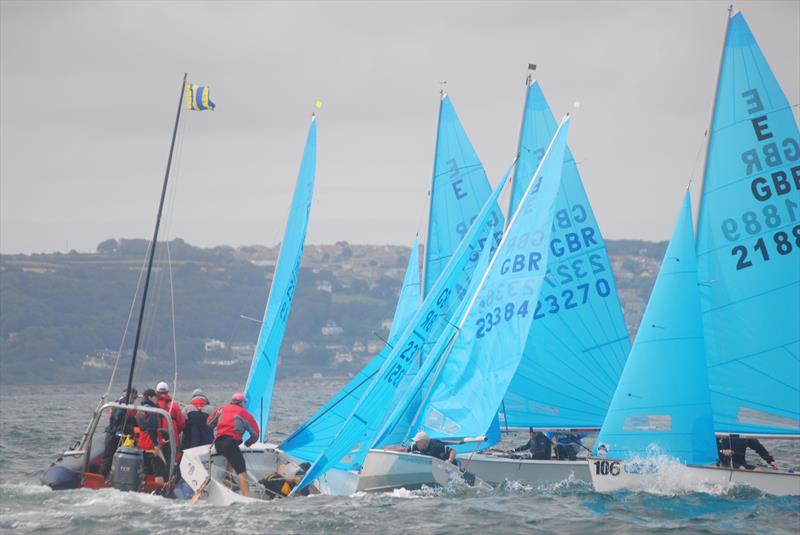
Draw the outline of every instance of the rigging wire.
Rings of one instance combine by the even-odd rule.
[[[178,384],[177,339],[173,269],[171,256],[170,241],[176,201],[178,188],[182,170],[182,162],[184,142],[189,128],[189,121],[184,120],[179,131],[178,145],[175,157],[175,170],[173,180],[171,185],[170,200],[166,216],[165,227],[165,239],[170,295],[173,360],[173,368],[172,399],[177,399]]]
[[[139,275],[139,276],[127,319],[120,344],[107,388],[105,392],[101,397],[100,403],[102,404],[103,402],[108,396],[111,390],[124,348],[127,335],[133,315],[142,280],[146,269],[147,257],[147,251],[146,249]],[[149,248],[149,241],[148,243],[148,250]]]

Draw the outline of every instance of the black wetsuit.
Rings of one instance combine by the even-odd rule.
[[[411,453],[416,453],[429,456],[446,461],[448,460],[452,449],[439,440],[431,439],[425,449],[420,449],[416,444],[412,444],[407,450]]]
[[[756,467],[746,462],[746,452],[747,448],[754,450],[760,457],[768,463],[772,464],[774,459],[758,439],[750,438],[727,437],[719,437],[717,440],[719,463],[720,466],[731,467],[731,462],[733,468],[744,467],[750,471]],[[733,450],[733,456],[722,455],[722,451],[727,449]]]
[[[551,458],[552,444],[550,440],[542,433],[536,433],[533,438],[530,439],[529,442],[513,450],[515,452],[529,450],[533,459],[544,460],[548,460]]]

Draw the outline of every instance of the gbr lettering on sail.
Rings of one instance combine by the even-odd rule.
[[[750,194],[757,203],[757,209],[746,210],[735,216],[721,220],[721,231],[728,242],[740,242],[731,247],[731,255],[736,263],[736,270],[751,268],[755,262],[766,262],[795,253],[800,249],[800,204],[796,193],[800,190],[800,142],[793,137],[777,138],[770,127],[770,119],[765,110],[762,99],[757,89],[750,89],[739,94],[744,101],[752,129],[754,145],[741,153],[744,175],[748,177],[755,175],[749,183]],[[747,240],[751,235],[755,240]]]

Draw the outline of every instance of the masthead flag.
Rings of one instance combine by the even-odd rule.
[[[209,110],[214,110],[216,106],[210,98],[210,91],[208,86],[202,86],[195,84],[190,84],[186,83],[186,105],[188,110],[200,111]]]

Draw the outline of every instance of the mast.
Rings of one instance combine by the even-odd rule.
[[[516,158],[518,162],[521,156],[522,144],[522,140],[526,119],[526,110],[527,110],[530,88],[533,82],[532,72],[536,69],[536,64],[529,64],[528,68],[529,72],[525,81],[526,90],[523,108],[523,112],[520,125]],[[517,166],[514,171],[508,203],[508,210],[507,212],[509,221],[513,214],[512,211],[513,206],[514,192],[517,186],[517,174],[519,170]]]
[[[708,159],[712,130],[715,114],[716,105],[718,97],[721,74],[727,42],[730,20],[732,15],[733,5],[731,4],[728,9],[726,23],[725,33],[722,46],[717,77],[714,92],[714,97],[711,108],[711,112],[706,135],[706,142],[703,167],[703,173],[700,179],[699,197],[698,206],[698,213],[695,219],[695,234],[697,238],[699,232],[702,215],[702,208],[704,196],[703,191],[705,181],[705,177],[708,170]]]
[[[442,82],[442,87],[440,91],[440,103],[437,122],[437,127],[434,157],[434,163],[429,196],[429,202],[427,222],[427,228],[425,233],[426,239],[424,246],[424,255],[422,261],[422,270],[420,276],[420,288],[423,301],[427,294],[426,287],[428,272],[428,259],[430,251],[431,214],[433,206],[433,198],[436,175],[436,162],[439,144],[442,112],[442,104],[447,95],[444,88],[446,82]]]
[[[135,367],[143,322],[146,302],[160,225],[167,188],[171,165],[184,96],[187,78],[187,74],[185,73],[182,81],[178,106],[167,163],[153,236],[150,247],[145,282],[143,290],[137,328],[128,380],[126,390],[126,402],[130,397]]]

